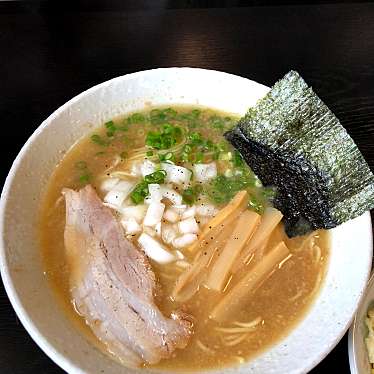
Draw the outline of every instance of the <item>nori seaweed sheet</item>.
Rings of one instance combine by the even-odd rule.
[[[273,203],[284,215],[286,232],[291,237],[304,234],[312,230],[322,228],[329,229],[358,216],[374,207],[374,176],[356,145],[336,117],[305,82],[296,71],[291,71],[275,84],[269,93],[252,108],[248,112],[231,131],[224,135],[238,150],[249,165],[265,186],[276,186],[277,194]]]

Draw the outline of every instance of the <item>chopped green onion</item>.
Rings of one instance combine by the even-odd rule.
[[[194,162],[197,163],[202,163],[203,161],[204,156],[202,152],[197,152],[199,153],[196,153]]]
[[[87,163],[84,161],[78,161],[75,163],[75,167],[79,170],[83,170],[87,169]]]
[[[165,154],[159,154],[158,157],[159,155],[159,160],[162,161],[169,162],[173,162],[173,164],[176,160],[175,155],[171,152],[169,152]]]
[[[133,203],[138,204],[144,201],[144,199],[149,193],[148,187],[148,183],[144,181],[141,182],[135,186],[134,190],[131,192],[130,197]]]
[[[191,112],[191,116],[194,118],[198,118],[200,116],[201,112],[201,110],[197,109],[193,109]]]
[[[236,150],[235,149],[233,158],[232,162],[233,160],[233,165],[236,167],[240,167],[244,165],[244,161],[240,153]]]
[[[107,128],[107,133],[106,133],[108,137],[113,137],[115,132],[117,129],[113,121],[109,121],[105,123],[105,127]]]
[[[224,161],[230,161],[232,158],[232,153],[230,152],[222,152],[221,154],[220,152],[218,159]]]
[[[177,113],[174,109],[170,108],[168,108],[163,111],[165,116],[166,116],[167,121],[168,120],[172,120],[176,118],[177,114]]]
[[[151,157],[149,156],[153,156],[153,151],[147,151],[146,154],[146,156]]]
[[[146,145],[153,148],[161,150],[170,148],[175,145],[182,135],[182,131],[180,127],[169,124],[164,124],[162,127],[162,131],[151,131],[147,133],[146,140]]]
[[[106,121],[105,126],[108,130],[109,129],[115,130],[116,128],[116,127],[113,121],[112,120],[107,122]]]
[[[121,152],[120,155],[121,159],[126,159],[128,157],[128,153],[125,151]]]
[[[192,188],[188,188],[184,190],[182,194],[183,202],[189,205],[192,205],[195,201],[195,196],[194,192]]]
[[[221,142],[216,145],[218,151],[223,152],[227,151],[228,149],[227,143],[223,142]]]
[[[195,109],[190,112],[184,113],[179,114],[177,117],[178,120],[187,122],[187,125],[191,128],[195,128],[199,124],[198,119],[201,113],[202,112],[198,109]]]
[[[187,153],[191,153],[192,149],[192,146],[189,144],[185,144],[183,147],[183,152]]]
[[[185,204],[192,205],[196,200],[199,194],[202,190],[201,186],[200,185],[196,185],[196,186],[185,189],[182,194],[183,201]]]
[[[91,136],[91,140],[95,143],[101,146],[105,146],[109,145],[109,143],[103,139],[100,135],[96,134],[94,134]]]
[[[166,175],[166,171],[162,170],[158,170],[153,173],[145,176],[143,180],[135,186],[134,190],[131,192],[130,197],[132,201],[136,204],[138,204],[144,201],[144,198],[148,196],[149,192],[148,185],[151,184],[159,184],[164,183],[164,182]]]
[[[208,150],[210,151],[214,150],[214,143],[210,140],[206,140],[202,146],[204,150]]]
[[[207,194],[211,200],[215,203],[220,204],[229,202],[234,196],[238,192],[242,190],[247,190],[255,186],[255,176],[251,171],[247,169],[242,175],[232,175],[234,176],[219,175],[210,182],[206,189]]]
[[[98,151],[100,152],[95,153],[95,156],[101,156],[105,154],[107,152],[102,151]]]
[[[227,145],[225,143],[221,142],[222,143],[214,144],[213,147],[213,159],[216,160],[220,159],[220,154],[223,152],[227,152]]]
[[[190,154],[186,152],[182,152],[179,159],[180,159],[180,162],[189,162],[190,160]]]
[[[263,208],[264,208],[260,201],[254,196],[250,196],[250,198],[248,204],[248,208],[255,211],[256,212],[260,214],[263,212]]]
[[[192,160],[192,154],[193,147],[189,144],[185,144],[182,149],[180,157],[180,161],[183,162],[188,162]]]
[[[152,124],[159,124],[165,121],[166,119],[166,117],[163,112],[158,109],[152,109],[150,113],[150,119]]]
[[[173,124],[166,123],[162,126],[162,130],[164,134],[170,134],[176,136],[180,136],[182,133],[182,131],[180,127],[172,125]]]
[[[164,122],[168,121],[173,120],[177,117],[177,113],[174,109],[170,108],[165,108],[167,109],[155,109],[151,110],[150,115],[150,119],[152,124],[161,124]]]
[[[276,190],[275,188],[267,187],[263,187],[261,190],[262,195],[265,199],[272,200],[276,195]]]
[[[132,115],[127,118],[127,123],[130,124],[144,123],[146,120],[145,116],[143,114],[139,113],[133,113]]]
[[[158,170],[153,173],[145,176],[144,179],[148,184],[160,184],[164,183],[165,178],[167,174],[165,170]]]
[[[218,160],[219,158],[219,154],[221,154],[217,151],[216,150],[213,154],[213,160]]]
[[[88,173],[84,173],[86,174],[81,175],[79,178],[80,183],[85,184],[89,182],[91,178],[91,175]]]
[[[197,132],[191,132],[190,134],[189,132],[188,139],[189,141],[192,145],[197,146],[203,144],[203,139],[201,134]]]
[[[213,128],[223,131],[225,127],[225,121],[220,117],[216,115],[215,115],[211,117],[210,117],[209,121]]]
[[[128,131],[129,129],[129,125],[126,121],[125,123],[126,119],[120,126],[117,126],[117,129],[121,131]]]

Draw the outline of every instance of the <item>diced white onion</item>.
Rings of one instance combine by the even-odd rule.
[[[181,218],[184,219],[191,218],[189,217],[194,217],[196,213],[196,207],[194,206],[192,206],[190,207],[184,211]]]
[[[138,162],[133,162],[131,166],[131,175],[136,176],[140,176],[138,177],[142,176],[141,169],[141,164]]]
[[[105,178],[102,182],[100,186],[100,189],[105,192],[108,192],[113,189],[115,185],[119,182],[119,178]]]
[[[180,204],[182,205],[173,205],[172,208],[177,211],[180,215],[182,215],[184,211],[188,208],[187,205],[183,204],[184,205]]]
[[[232,153],[230,152],[226,152],[228,153],[221,153],[219,157],[220,160],[228,161],[232,159]]]
[[[164,212],[165,206],[163,203],[153,202],[151,202],[147,210],[143,223],[146,226],[156,226],[161,220]]]
[[[112,206],[116,209],[120,208],[123,202],[126,198],[126,193],[120,191],[116,191],[112,190],[106,194],[104,198],[104,202]]]
[[[165,212],[163,218],[169,222],[174,223],[178,222],[180,220],[180,216],[176,210],[172,208],[167,208]]]
[[[218,211],[219,210],[212,205],[210,204],[199,204],[198,206],[197,204],[196,211],[197,215],[204,216],[214,216]]]
[[[216,164],[217,163],[214,162],[207,164],[194,164],[193,168],[194,172],[194,178],[199,182],[206,182],[213,178],[217,177],[217,169]]]
[[[173,242],[173,241],[177,236],[178,235],[176,230],[170,225],[166,224],[163,224],[162,227],[162,239],[165,243],[170,244]]]
[[[113,205],[109,203],[103,202],[103,205],[108,207],[112,209],[117,211],[118,213],[122,213],[122,208],[121,206]]]
[[[172,204],[176,205],[180,205],[182,202],[182,196],[177,192],[173,189],[166,187],[162,187],[162,196],[166,198],[172,202]]]
[[[163,196],[163,188],[158,184],[150,184],[148,185],[149,195],[149,200],[153,202],[161,202],[161,200]]]
[[[233,171],[231,169],[227,169],[224,173],[225,176],[228,177],[228,178],[233,176]]]
[[[161,169],[165,170],[167,174],[166,177],[166,182],[168,183],[183,184],[187,184],[190,180],[192,175],[191,171],[186,168],[172,164],[168,163],[161,163]]]
[[[183,260],[185,257],[181,251],[177,250],[175,252],[176,257],[180,260]]]
[[[120,180],[122,181],[117,181],[117,183],[113,185],[112,189],[106,194],[104,198],[104,202],[109,204],[117,208],[121,207],[121,206],[126,198],[128,197],[135,185],[134,183],[128,181]],[[117,178],[112,178],[115,179]]]
[[[190,245],[196,240],[197,240],[197,235],[195,234],[191,234],[185,234],[181,236],[174,239],[172,243],[174,247],[179,248],[184,248]]]
[[[143,232],[138,239],[138,242],[143,249],[147,255],[149,257],[155,261],[162,264],[168,263],[172,262],[176,260],[175,256],[169,252],[156,240],[147,234]]]
[[[147,226],[143,226],[143,232],[153,237],[156,237],[157,235],[157,233],[155,229],[151,227]]]
[[[133,217],[129,217],[129,218],[121,220],[121,223],[124,228],[127,235],[132,235],[137,234],[141,232],[141,227],[138,223]]]
[[[159,222],[155,227],[155,229],[156,235],[160,237],[162,232],[161,227],[161,222]]]
[[[143,177],[146,177],[144,176],[154,173],[156,169],[156,165],[152,162],[149,160],[144,160],[144,161],[140,166],[140,172]]]
[[[127,197],[133,189],[135,187],[135,183],[129,181],[121,180],[114,186],[112,190],[117,191],[123,192],[126,196]]]
[[[144,204],[138,204],[140,205],[133,206],[129,206],[121,209],[121,212],[124,217],[124,219],[127,219],[131,217],[135,219],[138,223],[142,222],[146,214],[148,206]]]
[[[191,217],[189,218],[188,218],[179,222],[178,225],[178,226],[180,233],[184,234],[191,233],[195,234],[199,232],[199,227],[195,219],[196,218]]]
[[[176,265],[184,269],[186,269],[190,267],[191,265],[186,261],[182,260],[178,260],[176,263]]]

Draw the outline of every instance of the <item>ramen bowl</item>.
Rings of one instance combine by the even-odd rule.
[[[9,298],[20,320],[33,339],[54,362],[69,373],[149,373],[151,369],[129,369],[115,361],[95,347],[73,324],[66,313],[61,307],[44,273],[37,233],[38,213],[41,199],[50,175],[67,150],[81,137],[111,118],[143,109],[147,106],[184,105],[197,105],[241,115],[267,93],[270,88],[245,78],[216,71],[187,68],[168,68],[140,72],[119,77],[96,86],[75,97],[50,115],[38,128],[23,147],[12,166],[2,192],[0,223],[1,235],[0,260],[2,279]],[[372,261],[372,233],[370,215],[366,213],[359,217],[331,230],[330,254],[325,277],[319,292],[303,319],[284,337],[271,347],[251,360],[234,367],[213,369],[210,373],[278,373],[303,373],[309,371],[331,351],[347,330],[365,289]]]

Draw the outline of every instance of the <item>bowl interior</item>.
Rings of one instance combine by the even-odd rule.
[[[267,87],[246,79],[220,72],[199,69],[181,68],[170,68],[141,72],[117,78],[94,87],[71,100],[50,116],[36,131],[23,148],[12,167],[2,193],[0,223],[2,238],[0,258],[3,281],[11,301],[21,321],[39,346],[59,365],[68,372],[81,373],[145,373],[145,371],[126,369],[93,347],[74,327],[59,306],[43,274],[36,232],[39,205],[42,192],[55,165],[76,140],[89,131],[115,116],[143,109],[147,105],[170,105],[185,104],[206,106],[241,115],[268,91]],[[370,216],[368,213],[333,230],[331,234],[331,251],[327,274],[320,293],[307,315],[286,338],[257,358],[239,367],[215,371],[215,373],[297,373],[307,371],[321,360],[332,348],[347,329],[365,286],[371,265],[372,245]]]

